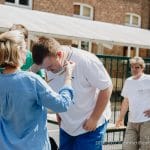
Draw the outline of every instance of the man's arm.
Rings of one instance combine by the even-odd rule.
[[[116,127],[119,127],[124,125],[124,118],[128,110],[129,105],[128,98],[124,98],[123,102],[122,102],[120,114],[116,122]]]
[[[90,131],[92,131],[96,129],[97,123],[100,117],[105,109],[105,108],[107,104],[110,99],[110,98],[112,91],[112,86],[109,87],[105,89],[100,91],[99,93],[95,107],[89,119],[86,120],[83,126],[84,129]]]

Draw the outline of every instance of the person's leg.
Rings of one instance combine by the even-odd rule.
[[[60,128],[59,143],[59,150],[73,150],[73,145],[75,138],[76,137],[71,136],[65,132],[65,131]]]
[[[77,136],[75,142],[74,141],[74,146],[73,150],[102,150],[102,146],[104,139],[104,134],[105,134],[108,122],[105,122],[102,126],[98,127],[95,131],[90,132]]]
[[[138,134],[138,125],[133,123],[131,123],[129,122],[127,126],[127,127],[124,140],[123,145],[123,150],[138,150],[139,147],[138,142],[139,137]]]
[[[56,141],[51,137],[49,137],[49,139],[51,146],[51,150],[58,150],[58,147]]]
[[[146,121],[148,122],[145,122],[141,124],[140,133],[140,138],[141,150],[150,150],[150,121]]]

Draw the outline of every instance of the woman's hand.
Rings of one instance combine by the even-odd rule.
[[[75,62],[71,61],[66,61],[65,67],[66,71],[66,80],[68,78],[72,79],[72,74],[75,67]]]

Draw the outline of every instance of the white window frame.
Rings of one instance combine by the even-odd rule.
[[[141,27],[141,16],[134,13],[127,13],[125,14],[130,16],[130,18],[129,23],[125,23],[125,25],[135,27]],[[135,25],[131,22],[133,22],[133,17],[138,17],[138,25]]]
[[[77,45],[77,48],[82,49],[81,47],[81,43],[83,40],[82,41],[79,41],[79,40],[73,40],[76,44]],[[92,42],[89,41],[85,41],[89,43],[89,47],[88,50],[85,50],[85,51],[88,51],[91,52],[92,49]],[[84,49],[83,49],[84,50]]]
[[[87,41],[85,41],[89,43],[89,47],[87,51],[91,52],[92,44],[91,42]],[[79,41],[78,48],[82,49],[81,48],[81,42],[83,41]],[[84,49],[83,48],[83,50],[84,50]],[[86,50],[85,49],[85,51],[86,51]]]
[[[29,5],[27,6],[28,5],[23,5],[19,4],[19,0],[15,0],[15,2],[13,3],[9,2],[5,2],[6,5],[15,6],[23,8],[32,9],[32,0],[29,0]]]
[[[79,3],[73,3],[73,7],[75,5],[79,5],[80,7],[80,14],[79,15],[73,14],[74,18],[75,17],[86,19],[93,20],[93,7],[87,4]],[[83,8],[86,7],[90,8],[90,16],[89,17],[85,16],[83,16]]]

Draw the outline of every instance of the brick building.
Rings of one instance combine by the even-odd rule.
[[[79,17],[83,19],[87,19],[105,22],[118,24],[136,27],[139,28],[149,29],[150,25],[150,0],[56,0],[22,0],[0,0],[0,4],[13,5],[19,7],[23,7],[29,9],[37,10],[47,12],[53,13],[70,16],[75,17]],[[92,52],[97,54],[102,53],[112,55],[120,55],[124,56],[128,55],[133,56],[136,54],[137,48],[133,47],[123,47],[114,45],[112,49],[109,49],[95,43],[91,43],[87,41],[74,41],[76,40],[71,41],[66,39],[67,40],[60,41],[63,43],[73,45]],[[140,56],[145,57],[149,57],[150,55],[150,50],[144,49],[140,49],[139,54]]]

